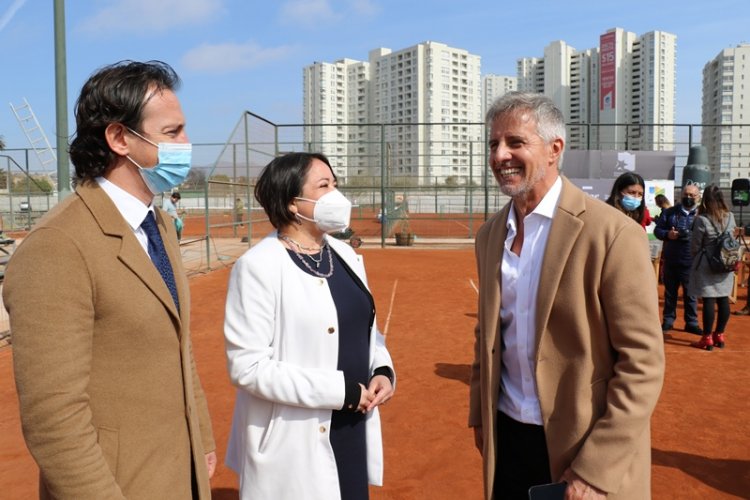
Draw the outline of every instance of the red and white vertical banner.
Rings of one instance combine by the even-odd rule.
[[[616,78],[616,32],[610,32],[600,36],[600,80],[599,84],[600,96],[600,110],[609,110],[615,108]]]

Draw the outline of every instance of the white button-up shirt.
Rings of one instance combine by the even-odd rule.
[[[148,239],[146,234],[140,226],[149,211],[154,211],[153,203],[147,206],[140,200],[126,191],[103,177],[97,177],[96,181],[98,184],[110,198],[124,219],[130,226],[143,249],[148,253]]]
[[[504,243],[504,249],[501,267],[501,286],[502,298],[500,312],[503,349],[502,358],[501,387],[498,404],[498,409],[519,422],[541,425],[542,421],[535,377],[535,345],[537,333],[536,317],[537,295],[543,258],[554,213],[561,195],[562,181],[559,176],[553,185],[534,210],[524,218],[524,239],[519,256],[512,252],[511,248],[517,233],[518,224],[514,206],[510,210],[507,222],[508,233]]]

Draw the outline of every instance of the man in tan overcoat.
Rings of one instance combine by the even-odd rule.
[[[189,325],[190,297],[174,228],[164,213],[152,204],[157,190],[181,182],[189,169],[189,147],[182,110],[174,91],[180,80],[169,65],[153,61],[148,63],[125,61],[100,69],[84,84],[76,108],[77,134],[69,149],[75,168],[76,191],[47,214],[24,240],[7,266],[3,298],[10,316],[15,374],[25,441],[40,470],[40,498],[72,499],[210,499],[210,478],[217,462],[206,400],[198,378],[191,345]],[[151,219],[151,234],[145,230],[146,219]]]
[[[475,241],[479,278],[479,307],[474,360],[471,379],[469,421],[484,462],[485,499],[527,499],[530,486],[565,481],[567,499],[650,499],[650,418],[662,386],[664,366],[663,343],[659,320],[657,288],[642,228],[626,216],[581,191],[558,173],[565,144],[565,124],[561,112],[543,95],[514,92],[500,98],[488,112],[490,165],[502,192],[513,200],[482,226]]]

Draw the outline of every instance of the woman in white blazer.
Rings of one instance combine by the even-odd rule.
[[[326,235],[330,232],[341,231],[349,225],[351,204],[336,188],[336,178],[325,155],[294,152],[272,160],[262,172],[254,193],[276,230],[244,254],[235,264],[230,278],[225,315],[225,333],[228,369],[232,383],[238,388],[226,463],[240,475],[240,499],[280,499],[359,500],[368,498],[368,484],[382,485],[383,459],[378,406],[389,400],[394,393],[395,372],[383,338],[376,326],[374,301],[369,291],[362,261],[348,245]]]

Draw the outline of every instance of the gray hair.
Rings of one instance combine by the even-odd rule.
[[[517,91],[512,91],[496,99],[486,114],[485,120],[488,130],[497,118],[503,115],[514,114],[521,114],[525,112],[530,112],[536,123],[537,134],[548,144],[559,138],[566,142],[566,129],[564,116],[551,99],[542,94]],[[563,152],[561,152],[558,162],[558,168],[562,167]]]

